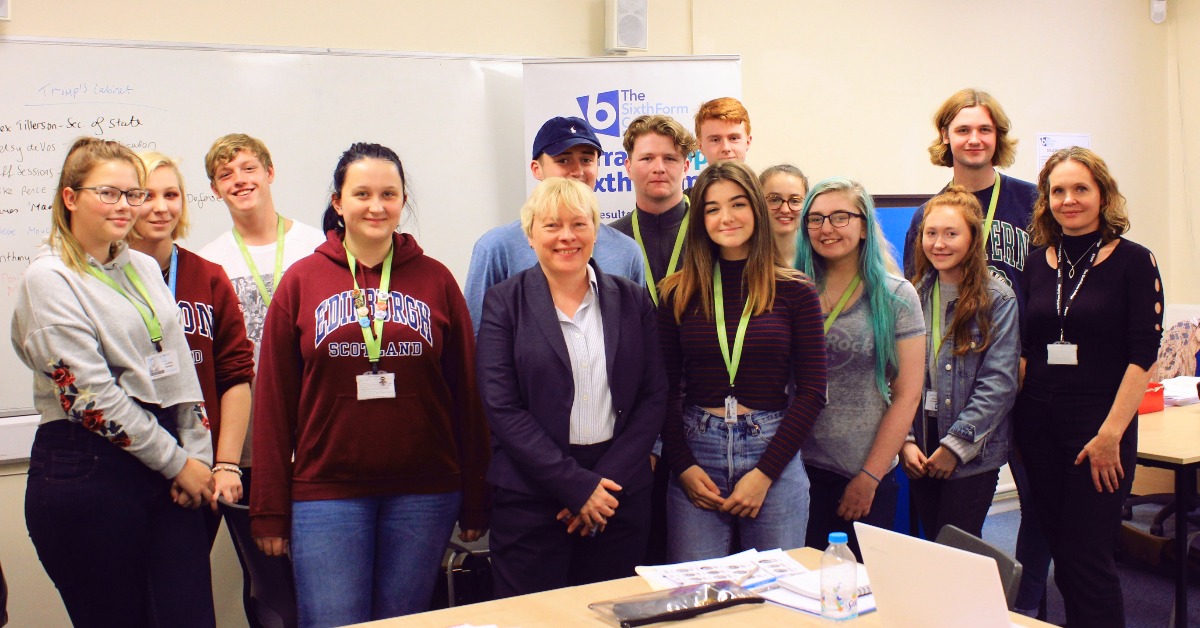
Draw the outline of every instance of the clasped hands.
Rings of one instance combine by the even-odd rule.
[[[232,488],[225,484],[223,493],[219,493],[211,470],[205,463],[193,458],[188,458],[184,466],[173,480],[170,490],[170,495],[173,502],[184,508],[195,509],[205,504],[209,504],[215,513],[217,506],[216,496],[221,495],[229,499],[228,495],[232,493]],[[241,485],[239,480],[236,488],[240,500]],[[236,502],[237,498],[230,501]]]
[[[909,442],[902,447],[901,456],[905,473],[911,479],[920,479],[924,478],[937,479],[949,479],[957,466],[958,460],[948,449],[941,445],[931,456],[926,457],[915,443]]]
[[[622,490],[621,486],[607,478],[602,478],[588,499],[576,514],[572,514],[569,508],[564,508],[555,516],[558,521],[566,523],[568,535],[578,532],[581,536],[589,536],[602,532],[606,526],[609,518],[614,516],[619,505],[619,501],[613,493],[617,493]]]
[[[691,465],[680,474],[679,480],[689,499],[696,507],[709,510],[718,510],[739,517],[757,517],[773,480],[758,469],[754,467],[736,483],[729,497],[722,497],[720,490],[705,471],[699,465]]]

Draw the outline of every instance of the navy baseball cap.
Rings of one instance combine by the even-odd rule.
[[[600,141],[585,121],[577,117],[554,117],[543,124],[536,135],[533,144],[532,159],[536,159],[543,153],[553,156],[559,155],[575,145],[584,144],[594,147],[598,152],[603,152]]]

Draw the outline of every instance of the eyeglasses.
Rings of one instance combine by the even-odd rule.
[[[827,218],[834,228],[842,228],[848,225],[852,217],[863,218],[863,214],[839,210],[827,215],[814,214],[810,213],[805,219],[805,224],[808,230],[817,230],[821,228]]]
[[[134,188],[124,191],[114,187],[108,186],[95,186],[93,187],[82,187],[72,188],[78,191],[83,190],[90,190],[95,192],[102,202],[109,204],[117,204],[123,195],[130,206],[142,206],[149,196],[149,191],[145,189]]]
[[[792,211],[798,211],[802,210],[804,202],[804,197],[794,196],[786,199],[780,195],[772,194],[766,197],[766,202],[769,209],[775,210],[780,209],[785,202]]]

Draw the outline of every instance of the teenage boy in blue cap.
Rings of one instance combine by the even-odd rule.
[[[575,117],[555,117],[545,122],[536,134],[533,144],[530,171],[539,182],[547,177],[575,178],[594,189],[598,175],[601,144],[591,129],[582,119]],[[464,291],[475,332],[478,333],[484,297],[488,288],[536,264],[537,259],[518,220],[489,230],[474,245]],[[633,239],[602,223],[598,229],[593,256],[602,271],[609,274],[622,276],[645,286],[643,260],[639,247]]]

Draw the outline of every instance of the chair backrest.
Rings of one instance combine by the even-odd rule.
[[[1006,601],[1010,611],[1014,608],[1023,569],[1021,563],[992,545],[975,536],[952,525],[944,525],[938,535],[936,541],[937,543],[989,557],[995,559],[1005,594]]]

